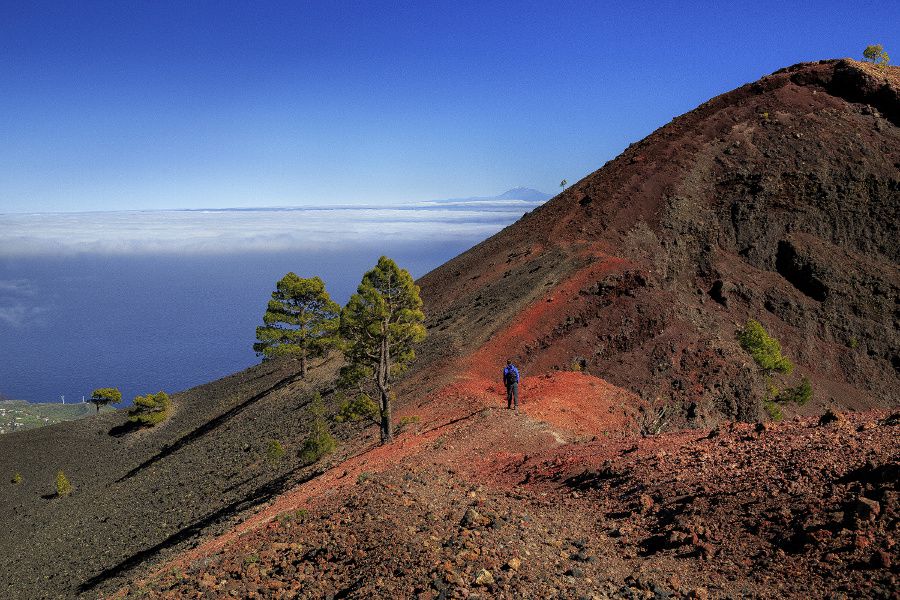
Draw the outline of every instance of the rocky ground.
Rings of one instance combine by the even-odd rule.
[[[900,415],[874,414],[837,415],[837,421],[806,419],[765,426],[729,424],[710,431],[692,431],[654,437],[566,443],[530,455],[489,452],[462,466],[458,461],[460,444],[468,450],[493,429],[500,428],[527,448],[541,439],[527,433],[532,420],[493,409],[487,416],[432,438],[388,469],[348,475],[332,494],[297,495],[298,501],[286,510],[274,512],[211,553],[194,552],[119,593],[119,597],[182,598],[359,598],[382,597],[455,598],[772,598],[897,598],[898,479]]]

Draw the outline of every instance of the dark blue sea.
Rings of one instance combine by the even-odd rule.
[[[276,281],[290,270],[301,276],[321,276],[334,300],[345,304],[364,274],[383,255],[388,255],[418,278],[519,217],[527,209],[517,205],[502,211],[476,211],[469,215],[469,231],[457,215],[411,220],[415,228],[397,229],[396,214],[378,219],[379,213],[368,212],[365,227],[353,226],[360,215],[349,211],[294,227],[289,219],[272,229],[270,214],[261,226],[252,214],[245,229],[232,224],[242,235],[225,232],[210,236],[216,243],[193,244],[198,236],[208,235],[218,221],[181,222],[182,233],[160,236],[140,217],[129,220],[130,226],[118,229],[130,242],[123,246],[107,245],[109,221],[122,218],[118,212],[81,218],[42,216],[0,215],[0,225],[8,225],[0,235],[0,394],[10,398],[42,402],[79,401],[97,387],[118,387],[126,400],[147,392],[183,390],[243,369],[260,361],[252,349],[254,335]],[[270,239],[280,240],[270,251],[265,248]],[[133,243],[140,235],[148,235],[147,243]]]

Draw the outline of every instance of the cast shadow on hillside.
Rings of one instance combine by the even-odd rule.
[[[321,475],[325,471],[317,469],[308,475],[297,480],[291,478],[292,472],[287,473],[254,489],[243,497],[214,511],[206,516],[172,534],[162,541],[148,548],[138,551],[117,564],[102,571],[79,585],[78,592],[83,594],[92,590],[106,582],[122,575],[163,551],[201,534],[206,527],[261,504],[297,485],[307,482]]]
[[[108,433],[110,436],[120,438],[141,428],[142,424],[127,419],[126,421],[111,428]]]
[[[119,478],[115,483],[120,483],[132,477],[144,469],[163,459],[215,429],[236,416],[244,410],[270,394],[284,388],[299,379],[299,375],[293,374],[282,379],[272,386],[256,394],[225,412],[201,425],[172,443],[163,446],[158,453],[152,456]],[[109,435],[113,435],[112,429]]]

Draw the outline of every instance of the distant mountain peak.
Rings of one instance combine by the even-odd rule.
[[[550,199],[552,196],[531,188],[523,187],[517,187],[508,190],[499,195],[489,196],[479,196],[460,198],[451,198],[431,201],[437,203],[460,202],[482,202],[516,200],[537,203],[543,203]]]
[[[494,197],[494,199],[503,200],[509,200],[513,199],[520,200],[535,201],[542,202],[550,199],[552,196],[534,189],[525,187],[516,187]]]

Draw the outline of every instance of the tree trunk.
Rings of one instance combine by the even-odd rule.
[[[382,444],[392,442],[393,436],[391,418],[391,407],[389,391],[390,361],[390,355],[388,331],[388,324],[386,319],[382,324],[382,336],[379,357],[380,359],[376,375],[378,388],[381,396],[381,438]]]
[[[305,380],[307,373],[307,359],[306,355],[305,350],[301,353],[300,360],[300,377]]]
[[[393,440],[390,399],[389,394],[387,390],[381,390],[381,440],[382,444],[388,443]]]

